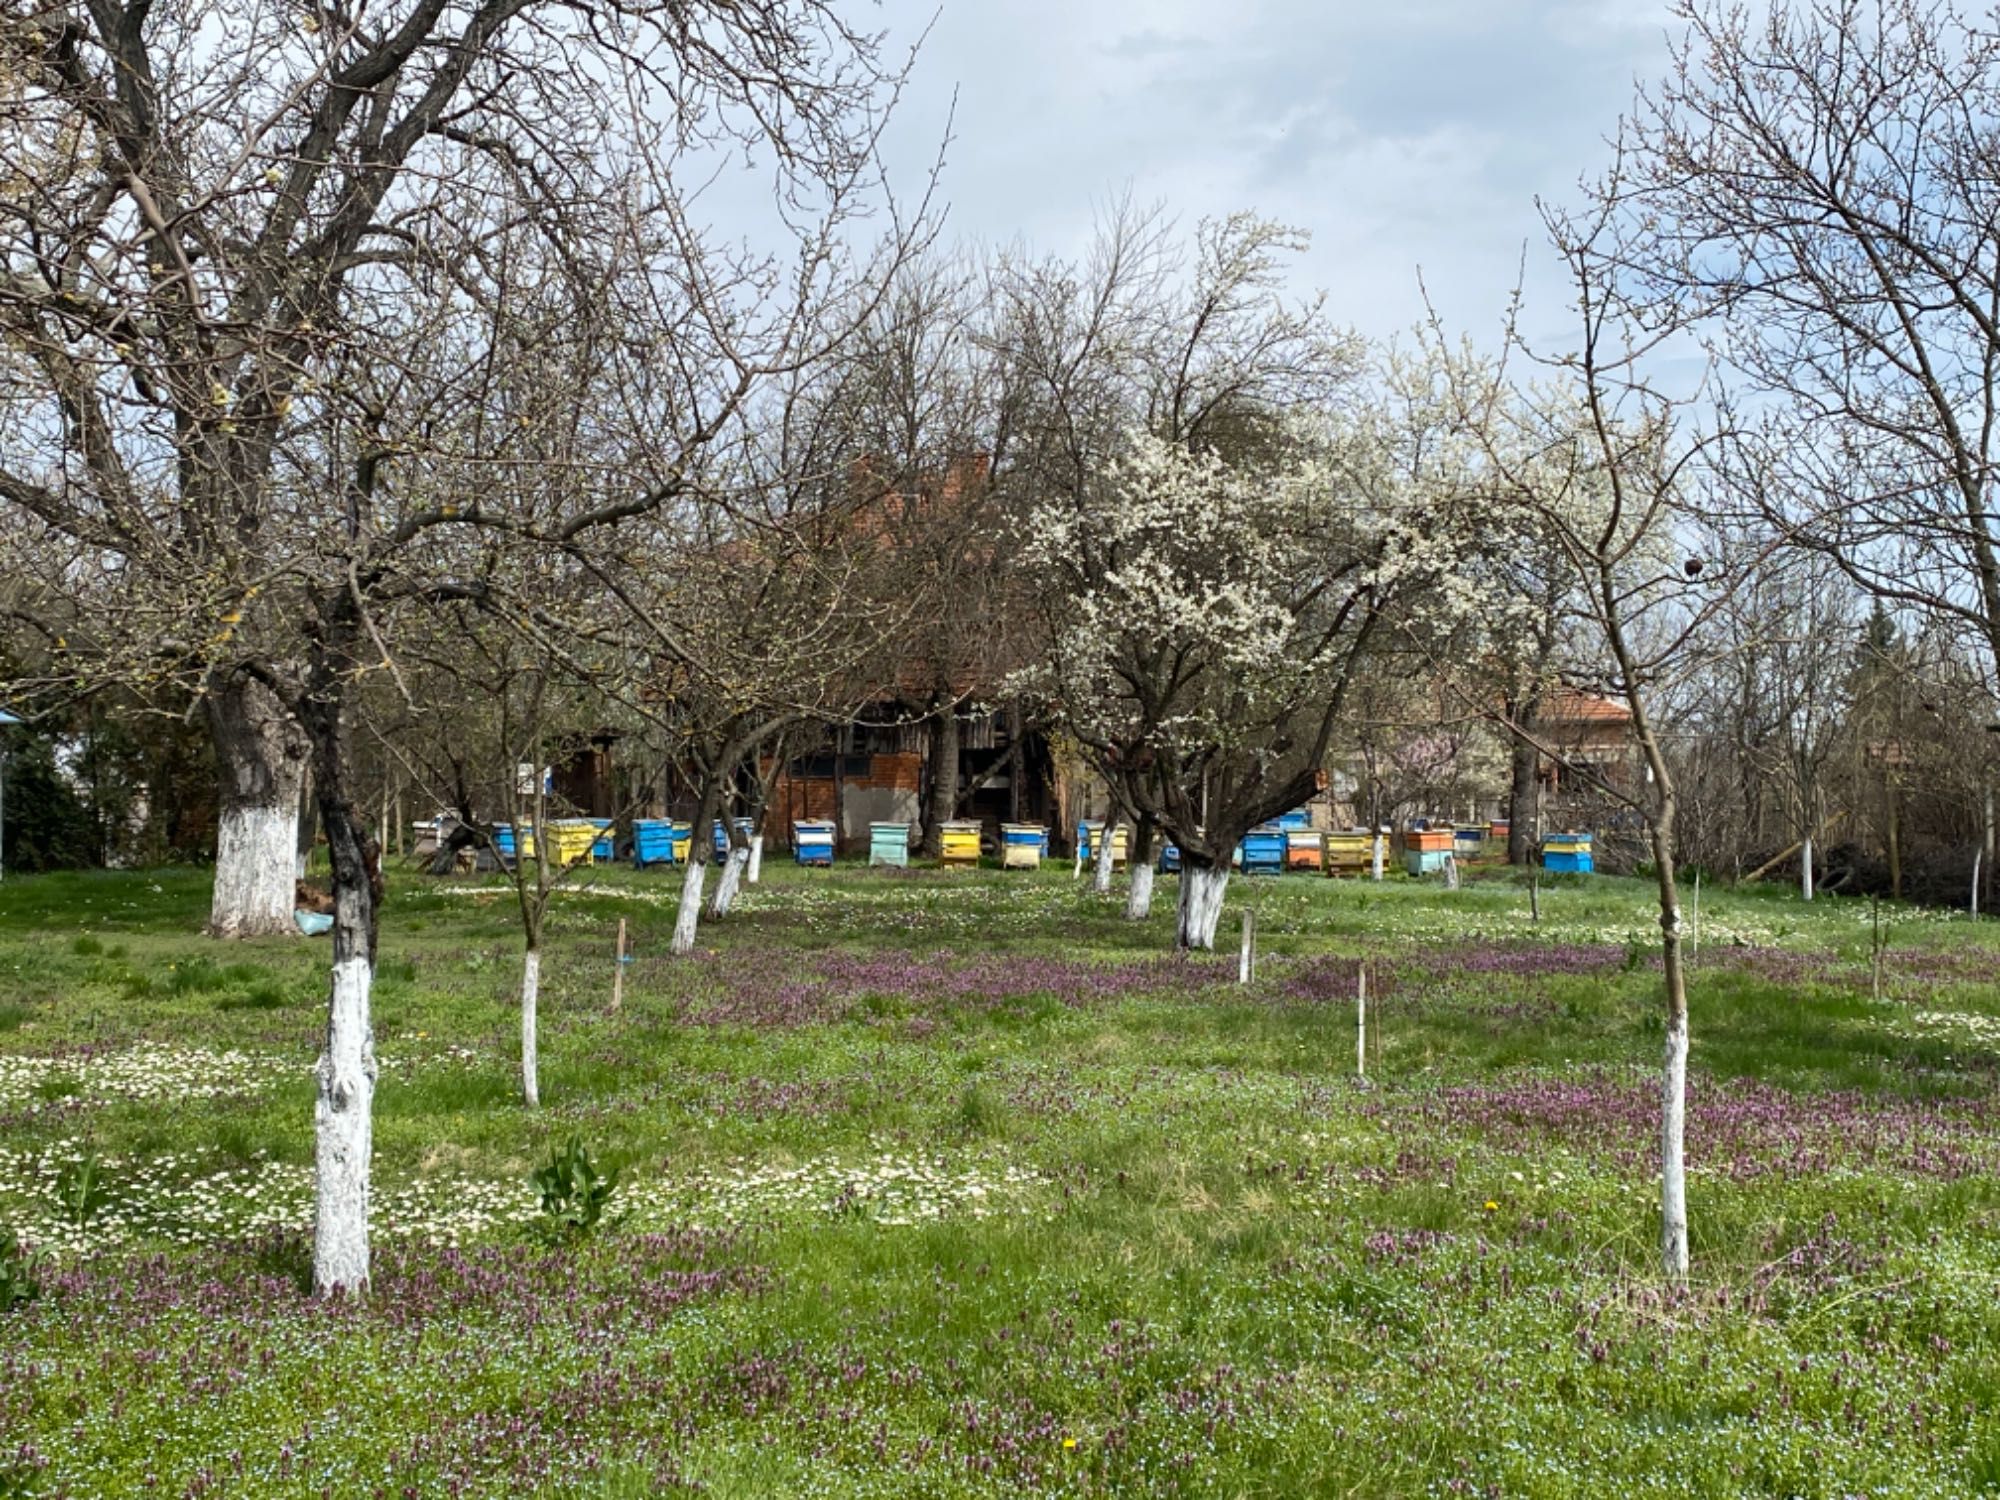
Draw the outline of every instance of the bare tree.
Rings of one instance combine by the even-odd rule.
[[[1958,625],[1980,644],[1990,681],[2000,650],[2000,563],[1991,504],[2000,427],[2000,200],[1991,191],[1994,119],[2000,115],[2000,33],[1944,3],[1877,4],[1872,0],[1782,0],[1766,10],[1707,0],[1680,0],[1673,13],[1686,29],[1666,80],[1639,95],[1623,135],[1620,172],[1603,189],[1618,239],[1607,251],[1628,294],[1652,300],[1701,335],[1759,415],[1760,439],[1736,466],[1731,505],[1759,516],[1789,542],[1820,551],[1877,597]]]
[[[457,597],[497,604],[469,538],[506,538],[526,552],[571,558],[698,487],[700,464],[764,378],[797,365],[844,255],[847,218],[870,174],[888,78],[874,48],[819,0],[627,9],[611,24],[541,0],[408,1],[378,13],[268,11],[235,4],[88,6],[57,0],[0,15],[0,49],[29,87],[9,104],[10,195],[0,216],[0,324],[16,357],[1,416],[0,507],[66,556],[47,589],[98,579],[120,606],[62,644],[72,674],[183,687],[213,722],[244,833],[232,843],[290,871],[293,761],[308,760],[334,873],[335,934],[328,1032],[318,1071],[316,1286],[357,1290],[368,1281],[367,1206],[374,1062],[368,1007],[380,893],[379,852],[358,804],[348,693],[363,673],[393,669],[397,613]],[[714,246],[686,216],[675,177],[740,147],[774,167],[781,217],[800,226],[797,257],[752,259]],[[482,487],[481,465],[511,462],[512,412],[538,362],[584,383],[596,485]],[[288,918],[283,912],[218,912],[217,926],[235,931]],[[217,882],[221,892],[267,892],[263,877]],[[26,597],[20,616],[61,618]]]
[[[1455,356],[1433,331],[1433,354],[1444,367],[1485,469],[1477,483],[1498,513],[1487,517],[1557,549],[1574,573],[1577,599],[1595,639],[1602,675],[1598,687],[1626,704],[1641,765],[1636,779],[1566,757],[1560,744],[1538,737],[1534,723],[1513,722],[1510,730],[1644,820],[1657,896],[1665,991],[1661,1126],[1663,1269],[1670,1283],[1684,1284],[1688,1271],[1685,1129],[1688,1017],[1678,867],[1679,795],[1658,709],[1663,690],[1684,667],[1687,640],[1711,609],[1724,567],[1691,566],[1679,553],[1677,526],[1696,475],[1717,441],[1689,431],[1690,399],[1664,396],[1645,380],[1648,359],[1674,334],[1672,328],[1647,327],[1617,295],[1603,253],[1609,237],[1604,213],[1580,222],[1545,209],[1551,241],[1568,266],[1580,320],[1574,353],[1537,359],[1509,324],[1508,349],[1539,366],[1548,384],[1524,391],[1512,388],[1506,360],[1492,363]]]

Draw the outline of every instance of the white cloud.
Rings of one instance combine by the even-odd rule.
[[[1659,0],[1245,0],[1233,8],[1171,0],[1012,0],[886,0],[882,14],[893,38],[908,41],[937,16],[896,132],[896,161],[910,171],[935,150],[956,90],[957,114],[943,189],[959,234],[1072,254],[1087,241],[1096,210],[1128,189],[1142,202],[1159,201],[1184,221],[1248,206],[1311,231],[1315,243],[1300,272],[1301,290],[1324,287],[1335,315],[1370,334],[1389,336],[1419,316],[1418,266],[1449,320],[1477,329],[1495,325],[1528,245],[1532,311],[1560,320],[1561,290],[1542,255],[1535,196],[1571,197],[1578,178],[1598,168],[1636,78],[1659,74],[1667,59]]]

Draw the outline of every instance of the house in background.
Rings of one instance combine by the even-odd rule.
[[[1632,713],[1628,706],[1612,698],[1562,686],[1545,695],[1530,732],[1550,752],[1541,757],[1540,776],[1547,793],[1552,797],[1600,795],[1598,781],[1620,793],[1635,790],[1643,773],[1632,731]]]

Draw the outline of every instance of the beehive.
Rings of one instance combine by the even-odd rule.
[[[1044,854],[1047,838],[1046,830],[1036,825],[1016,824],[1003,824],[1002,829],[1002,867],[1008,869],[1033,869],[1038,867]]]
[[[1319,871],[1324,865],[1324,834],[1306,827],[1287,827],[1284,831],[1284,861],[1286,870]]]
[[[591,825],[597,833],[591,848],[591,858],[594,863],[609,863],[615,859],[615,840],[612,821],[608,819],[591,819]]]
[[[1095,841],[1103,826],[1101,822],[1086,821],[1078,824],[1077,837],[1078,847],[1087,863],[1095,858],[1097,846]],[[1111,854],[1114,868],[1121,867],[1127,863],[1129,855],[1129,830],[1120,824],[1113,831],[1111,838]]]
[[[1182,866],[1181,855],[1177,845],[1171,841],[1165,841],[1162,846],[1157,867],[1161,873],[1178,874]]]
[[[940,831],[941,860],[944,865],[978,865],[981,853],[981,824],[970,819],[944,822]]]
[[[677,862],[673,822],[663,819],[640,819],[633,822],[633,857],[635,866],[641,868],[656,864],[670,865]]]
[[[1286,838],[1283,830],[1273,824],[1249,831],[1239,845],[1241,869],[1246,874],[1280,874],[1284,868],[1286,852]]]
[[[795,861],[801,865],[831,866],[833,862],[835,825],[829,820],[797,820],[792,824]]]
[[[1454,850],[1453,832],[1448,826],[1409,830],[1405,837],[1405,852],[1406,868],[1411,875],[1418,876],[1439,872],[1453,856]]]
[[[1479,858],[1485,851],[1486,829],[1479,825],[1458,825],[1453,830],[1454,853],[1461,861]]]
[[[1365,830],[1352,830],[1343,832],[1331,832],[1324,836],[1324,855],[1323,868],[1328,875],[1365,872],[1372,869],[1373,836]]]
[[[907,867],[911,827],[905,822],[875,822],[870,824],[870,866]]]
[[[598,837],[598,830],[591,821],[580,819],[562,819],[545,824],[549,843],[554,852],[557,864],[563,866],[590,862],[594,845]]]
[[[1543,867],[1552,872],[1589,873],[1593,871],[1593,838],[1589,832],[1576,832],[1549,836],[1543,843]]]

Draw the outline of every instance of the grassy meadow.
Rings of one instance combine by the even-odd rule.
[[[1217,960],[1171,957],[1173,879],[1141,926],[1061,871],[801,871],[776,862],[688,960],[667,955],[677,876],[602,869],[557,899],[543,969],[541,1111],[517,1102],[519,921],[503,884],[396,876],[385,912],[376,1000],[375,1289],[364,1302],[307,1298],[313,1062],[322,1023],[325,940],[204,941],[207,877],[193,870],[41,877],[0,884],[0,1218],[35,1248],[38,1296],[0,1314],[0,1496],[1181,1496],[1958,1496],[2000,1489],[2000,926],[1887,907],[1879,986],[1867,906],[1773,891],[1703,891],[1688,1126],[1695,1285],[1669,1296],[1656,1277],[1659,984],[1646,886],[1609,877],[1546,881],[1538,924],[1513,877],[1489,872],[1460,889],[1291,877],[1232,881]],[[572,1137],[620,1177],[601,1228],[551,1231],[530,1173]],[[1244,906],[1257,910],[1259,974],[1239,987],[1232,944]],[[1371,991],[1367,1079],[1356,1078],[1355,981],[1365,962]],[[610,1005],[618,917],[633,933],[621,1007]]]

